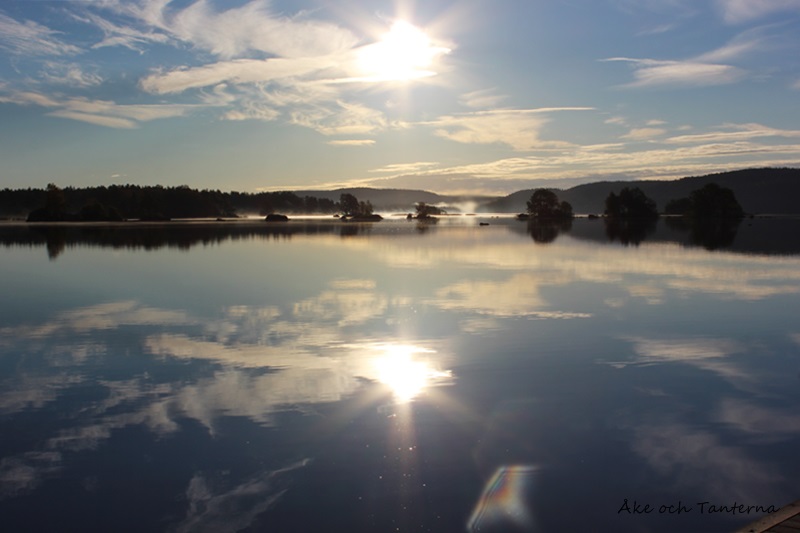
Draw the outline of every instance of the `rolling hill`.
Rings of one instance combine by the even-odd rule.
[[[712,182],[724,187],[732,189],[745,212],[755,214],[800,214],[800,169],[790,168],[764,168],[740,170],[674,180],[630,181],[599,182],[580,185],[564,190],[556,190],[559,198],[572,204],[575,213],[603,213],[605,199],[611,191],[617,193],[624,187],[640,187],[647,196],[655,200],[660,211],[670,200],[688,196],[692,191]],[[482,205],[481,210],[488,212],[523,212],[534,189],[525,189]]]

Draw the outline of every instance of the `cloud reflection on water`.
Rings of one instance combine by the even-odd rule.
[[[505,373],[504,359],[542,340],[536,359],[546,360],[552,347],[571,344],[564,334],[587,338],[593,353],[562,351],[563,363],[552,362],[568,378],[579,367],[616,357],[610,373],[652,377],[667,366],[703,371],[708,390],[687,392],[672,377],[647,383],[648,401],[663,402],[654,408],[640,406],[616,444],[626,446],[662,481],[724,497],[733,495],[757,503],[782,478],[779,469],[748,448],[742,439],[778,441],[796,438],[800,425],[791,411],[760,400],[765,373],[755,361],[767,336],[750,338],[735,328],[710,331],[713,316],[692,330],[685,330],[681,311],[669,306],[687,299],[702,303],[736,300],[744,306],[797,294],[800,286],[799,258],[744,256],[644,243],[636,249],[589,245],[564,237],[547,247],[522,246],[508,235],[485,233],[447,241],[414,237],[355,239],[306,236],[296,241],[356,256],[376,278],[342,275],[349,265],[319,282],[313,274],[327,271],[328,265],[312,265],[302,272],[310,287],[286,297],[238,299],[221,291],[211,295],[221,303],[214,310],[165,308],[125,298],[57,313],[40,322],[0,329],[0,347],[18,362],[15,376],[0,383],[0,412],[7,416],[48,413],[60,422],[43,430],[36,448],[3,457],[0,467],[6,498],[30,492],[69,466],[71,454],[100,449],[125,428],[142,427],[157,438],[176,438],[190,423],[214,438],[225,439],[224,422],[238,416],[259,427],[273,429],[287,411],[317,415],[318,406],[346,400],[367,388],[399,403],[422,398],[430,387],[455,383],[471,362],[470,343],[486,348],[486,332],[507,331],[511,340],[498,336],[492,358],[483,357],[482,368],[500,371],[472,378],[471,384],[493,401],[503,401],[505,383],[489,383],[493,379],[507,379],[513,387],[516,376]],[[223,528],[227,508],[239,510],[243,528],[281,496],[282,487],[270,468],[238,482],[219,483],[209,471],[197,471],[186,489],[188,512],[180,530]],[[578,424],[594,402],[613,404],[616,385],[629,382],[597,371],[597,381],[559,403],[557,415],[577,420],[574,435],[586,436],[585,453],[592,455],[592,439],[610,438],[603,434],[588,436]],[[514,355],[522,379],[553,369]],[[638,315],[662,305],[657,328]],[[796,328],[775,342],[800,343]],[[529,320],[584,319],[556,325]],[[706,403],[704,412],[688,404],[700,398]],[[470,412],[470,423],[480,423],[480,412]],[[500,447],[484,434],[485,448]],[[519,438],[543,439],[542,435],[522,433]],[[565,431],[560,419],[551,432]],[[628,356],[615,355],[621,343]],[[729,443],[723,431],[741,440]],[[516,393],[535,394],[524,387]],[[258,500],[249,508],[241,502]]]

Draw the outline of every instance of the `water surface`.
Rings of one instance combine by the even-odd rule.
[[[197,531],[729,531],[799,497],[800,404],[800,256],[793,240],[798,220],[754,220],[700,234],[664,221],[640,231],[605,227],[602,220],[577,220],[567,226],[535,227],[510,219],[459,217],[428,226],[396,219],[369,225],[307,220],[276,226],[254,223],[35,227],[9,224],[0,228],[0,524],[18,530]]]

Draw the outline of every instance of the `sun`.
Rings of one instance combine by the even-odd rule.
[[[449,371],[436,371],[428,362],[417,360],[414,356],[418,354],[430,354],[435,352],[411,345],[388,344],[380,348],[382,355],[374,360],[378,380],[390,388],[397,402],[402,403],[408,402],[418,395],[435,381],[452,376]]]
[[[435,45],[429,36],[421,29],[405,21],[396,21],[388,32],[382,36],[378,42],[361,48],[358,58],[359,67],[365,76],[372,80],[379,81],[405,81],[437,75],[432,69],[438,57],[450,52],[450,49]]]

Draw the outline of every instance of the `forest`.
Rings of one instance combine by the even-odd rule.
[[[71,187],[62,188],[50,183],[47,188],[7,189],[0,190],[0,217],[40,220],[122,220],[128,219],[159,220],[182,218],[231,217],[250,214],[263,215],[275,212],[287,213],[330,214],[339,211],[338,203],[329,199],[298,195],[288,191],[248,193],[244,192],[224,192],[217,190],[197,190],[185,185],[175,187],[127,185],[119,185],[77,188]]]

